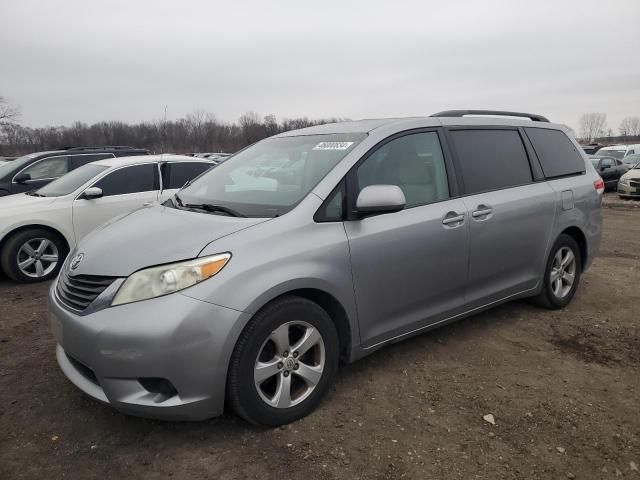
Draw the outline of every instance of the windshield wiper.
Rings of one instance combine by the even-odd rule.
[[[38,191],[28,191],[24,193],[27,195],[39,197],[45,197],[45,195],[38,193],[36,192]]]
[[[230,216],[237,217],[246,217],[246,215],[241,214],[241,213],[227,207],[210,204],[185,204],[184,208],[198,209],[203,210],[209,212],[219,212],[224,213]]]
[[[203,210],[209,212],[216,213],[214,212],[224,213],[230,216],[235,217],[245,217],[247,216],[233,209],[227,207],[211,204],[184,204],[178,195],[176,193],[175,198],[178,206],[183,208]]]

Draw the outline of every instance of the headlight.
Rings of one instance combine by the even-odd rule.
[[[629,181],[629,179],[627,178],[621,177],[619,181],[620,185],[621,184],[627,185]]]
[[[113,306],[154,298],[179,291],[194,285],[214,276],[224,267],[231,257],[230,252],[217,255],[145,269],[134,273],[128,277],[120,288],[111,304]]]

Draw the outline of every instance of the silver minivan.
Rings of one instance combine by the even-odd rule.
[[[366,120],[323,125],[280,134],[252,145],[189,184],[164,204],[142,209],[92,231],[68,257],[50,292],[50,320],[57,343],[57,361],[68,378],[84,392],[127,413],[165,419],[205,419],[222,413],[226,404],[250,422],[271,426],[288,423],[311,412],[330,388],[340,363],[354,361],[381,347],[513,299],[528,298],[547,308],[562,308],[572,301],[582,274],[600,249],[602,181],[566,128],[534,114],[467,110],[442,112],[431,117]]]

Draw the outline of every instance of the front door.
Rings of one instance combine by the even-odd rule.
[[[76,243],[93,229],[115,217],[152,204],[158,199],[159,189],[159,181],[157,165],[152,163],[121,167],[109,173],[97,181],[93,186],[101,189],[103,194],[102,198],[90,199],[84,199],[80,197],[73,202],[73,223]]]
[[[442,320],[460,311],[464,304],[464,291],[467,274],[469,240],[468,219],[464,202],[459,199],[451,199],[445,162],[438,133],[434,130],[404,135],[389,141],[380,147],[350,173],[349,185],[359,190],[369,185],[380,184],[396,185],[403,189],[407,205],[402,211],[344,222],[350,248],[353,279],[359,317],[361,340],[365,347],[373,346],[388,339],[406,334]]]

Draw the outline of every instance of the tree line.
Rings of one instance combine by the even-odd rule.
[[[614,132],[607,124],[606,113],[591,112],[583,114],[580,118],[579,122],[580,126],[580,139],[587,142],[591,142],[597,139],[603,139],[614,136]],[[618,129],[620,136],[625,140],[631,140],[640,137],[640,117],[636,116],[628,116],[622,120]]]
[[[219,122],[212,114],[202,111],[196,111],[181,119],[152,121],[130,124],[119,121],[105,121],[92,124],[77,122],[69,126],[32,128],[20,125],[14,121],[0,120],[0,155],[20,155],[32,152],[51,150],[75,146],[124,145],[145,148],[154,153],[226,152],[231,153],[259,140],[285,131],[343,120],[338,118],[310,119],[305,117],[278,120],[272,115],[261,117],[253,112],[244,113],[236,122]]]
[[[69,126],[31,128],[18,124],[19,111],[0,96],[0,155],[19,155],[32,152],[75,146],[124,145],[145,148],[155,153],[224,152],[231,153],[259,140],[289,130],[344,120],[339,118],[311,119],[306,117],[278,120],[274,115],[260,116],[254,112],[246,112],[235,122],[219,122],[212,113],[198,110],[179,119],[150,121],[131,124],[119,121],[105,121],[92,124],[77,122]],[[580,131],[577,137],[586,143],[613,137],[615,132],[607,125],[606,113],[584,113],[579,120]],[[616,140],[629,141],[640,140],[640,116],[630,116],[623,119],[618,129],[620,136]]]

